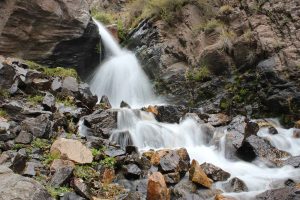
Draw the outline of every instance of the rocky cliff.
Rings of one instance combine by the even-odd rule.
[[[97,52],[97,45],[100,39],[96,26],[92,23],[89,11],[89,5],[85,0],[73,1],[63,0],[53,1],[35,0],[31,1],[13,0],[5,0],[0,2],[0,55],[17,57],[29,60],[33,60],[51,66],[64,66],[77,68],[81,76],[86,76],[99,61],[99,55]]]
[[[131,31],[127,44],[129,48],[135,50],[150,77],[156,81],[157,91],[166,95],[174,102],[203,107],[209,112],[216,112],[221,110],[231,113],[241,113],[260,116],[267,114],[283,116],[286,122],[292,119],[299,118],[300,100],[300,54],[299,50],[300,46],[300,3],[295,0],[289,0],[284,3],[278,0],[266,1],[245,0],[241,1],[229,0],[220,0],[213,3],[199,5],[199,1],[187,1],[178,8],[168,11],[169,15],[165,14],[157,17],[144,19],[135,30]]]

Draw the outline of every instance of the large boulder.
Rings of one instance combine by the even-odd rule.
[[[0,16],[0,54],[7,56],[18,57],[25,59],[38,61],[53,66],[63,66],[76,67],[82,76],[86,76],[90,70],[85,70],[88,68],[92,69],[100,59],[99,54],[95,51],[96,47],[99,43],[100,39],[96,25],[92,22],[89,11],[89,6],[86,0],[78,1],[71,1],[63,0],[55,1],[47,0],[43,1],[37,0],[30,1],[12,0],[6,0],[0,2],[0,12],[5,14]]]
[[[2,165],[0,165],[0,180],[1,178],[0,187],[0,199],[22,199],[43,200],[52,200],[51,196],[50,195],[41,184],[34,180],[30,178],[24,177],[13,173],[13,171],[6,167]]]
[[[277,189],[269,190],[260,194],[256,196],[256,200],[298,200],[300,199],[300,195],[299,188],[287,187],[285,188],[281,188]]]
[[[170,198],[169,190],[168,189],[165,182],[164,178],[162,174],[158,172],[154,172],[149,178],[148,182],[147,195],[147,200],[169,200]]]

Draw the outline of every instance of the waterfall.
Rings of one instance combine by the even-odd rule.
[[[132,107],[140,107],[157,101],[154,94],[152,90],[152,86],[148,78],[143,70],[140,65],[137,59],[133,53],[127,50],[121,48],[117,43],[113,37],[105,27],[99,22],[95,21],[96,25],[97,25],[103,42],[106,55],[106,59],[103,64],[100,65],[94,75],[90,83],[91,90],[99,97],[106,95],[109,99],[112,106],[116,108],[119,107],[121,102],[124,101],[128,103]]]
[[[241,199],[251,199],[257,194],[269,189],[280,187],[278,184],[290,178],[300,181],[299,170],[290,166],[286,166],[279,168],[270,168],[261,161],[256,161],[252,163],[240,160],[236,161],[229,160],[225,158],[226,136],[227,132],[225,129],[221,134],[218,132],[212,133],[214,137],[219,137],[219,142],[217,145],[209,140],[205,131],[198,122],[191,118],[184,119],[178,124],[172,124],[157,122],[153,114],[136,109],[123,108],[118,111],[118,128],[114,130],[110,138],[114,142],[118,143],[123,147],[130,143],[138,147],[140,151],[155,149],[169,148],[174,149],[183,147],[187,149],[191,158],[197,160],[201,163],[206,162],[211,163],[230,173],[232,178],[237,177],[244,181],[249,190],[248,192],[236,193],[230,193],[229,195]],[[107,59],[99,68],[96,72],[91,82],[91,89],[100,99],[102,95],[107,95],[113,107],[118,108],[122,99],[133,107],[138,107],[157,103],[157,97],[153,94],[150,82],[141,67],[135,55],[127,50],[122,50],[102,24],[96,22],[100,32],[105,49],[109,53]],[[300,140],[292,137],[293,129],[283,129],[277,124],[278,135],[270,135],[265,129],[261,129],[257,136],[268,138],[273,145],[279,149],[286,151],[294,155],[300,155]],[[218,182],[213,185],[219,189],[223,189],[224,182]]]

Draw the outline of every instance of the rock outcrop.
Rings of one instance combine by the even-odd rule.
[[[65,67],[72,67],[77,69],[82,77],[87,76],[99,62],[100,57],[96,47],[100,41],[98,30],[96,26],[91,19],[89,11],[89,6],[86,0],[74,1],[61,0],[57,1],[46,0],[46,1],[35,0],[31,1],[11,0],[0,1],[0,55],[18,57],[23,59],[32,60],[54,67],[62,66]]]

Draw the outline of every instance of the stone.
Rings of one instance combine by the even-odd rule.
[[[250,121],[247,119],[245,119],[246,124],[245,128],[244,139],[245,139],[252,135],[257,135],[257,133],[259,130],[259,125],[257,123]]]
[[[60,138],[53,143],[50,150],[51,153],[56,154],[54,153],[59,153],[61,156],[61,158],[64,158],[75,162],[81,164],[91,163],[93,161],[93,157],[92,152],[79,141],[71,139]]]
[[[75,167],[69,166],[63,166],[57,169],[56,170],[50,181],[50,185],[54,187],[58,187],[63,185],[67,183],[69,183],[68,182],[72,176],[74,168]]]
[[[204,172],[208,177],[214,181],[225,181],[231,176],[230,173],[229,173],[214,165],[209,163],[204,163],[200,165]]]
[[[34,78],[31,83],[31,85],[35,88],[39,90],[49,90],[51,88],[51,84],[52,84],[51,80],[44,78]]]
[[[30,132],[26,131],[21,131],[17,137],[15,138],[15,142],[21,144],[28,144],[32,142],[33,138],[32,134]]]
[[[248,189],[245,183],[240,179],[235,177],[235,178],[232,179],[228,182],[223,184],[224,188],[225,191],[228,192],[247,192],[248,190]]]
[[[82,179],[76,178],[74,178],[72,182],[72,186],[77,193],[84,197],[88,199],[91,199],[92,198],[90,188],[84,183]]]
[[[214,200],[238,200],[236,198],[228,196],[220,195],[222,194],[217,194]]]
[[[123,166],[124,172],[125,177],[128,179],[137,179],[141,176],[142,172],[140,168],[135,164],[130,164]]]
[[[293,133],[293,137],[296,138],[300,138],[300,129],[294,129]]]
[[[50,171],[54,173],[55,172],[61,168],[65,168],[66,167],[71,168],[75,168],[75,164],[72,161],[68,160],[57,159],[53,160],[53,161],[50,167]]]
[[[212,124],[211,125],[216,127],[220,126],[224,125],[223,126],[228,124],[229,122],[230,124],[231,119],[230,117],[224,114],[220,113],[216,114],[210,114],[208,119],[208,123]]]
[[[26,162],[28,157],[24,149],[20,149],[13,159],[11,167],[10,167],[15,173],[22,174],[22,173],[26,166]]]
[[[67,77],[63,79],[62,88],[72,92],[78,92],[79,90],[79,85],[76,79],[77,78],[71,77]]]
[[[82,197],[73,192],[66,192],[68,193],[64,193],[62,198],[61,196],[60,199],[61,200],[84,200],[86,199]]]
[[[76,94],[76,98],[80,100],[83,104],[87,106],[88,108],[93,109],[93,108],[96,104],[98,102],[98,98],[95,94],[94,96],[90,90],[89,85],[85,83],[81,83],[80,85],[79,83],[79,91],[77,96]]]
[[[162,172],[163,173],[169,173],[177,171],[177,166],[178,168],[180,158],[178,154],[175,152],[171,152],[161,157],[160,160],[159,168]]]
[[[279,164],[281,159],[289,157],[289,153],[277,149],[270,144],[270,142],[264,139],[254,135],[251,135],[251,136],[245,139],[242,145],[238,150],[237,152],[240,158],[241,158],[247,161],[251,161],[255,159],[257,157],[265,161],[270,162],[276,165],[278,165]]]
[[[107,96],[106,97],[105,95],[101,97],[100,103],[104,108],[105,109],[111,109],[112,107],[109,100]]]
[[[55,107],[56,100],[54,96],[50,93],[47,92],[43,99],[42,104],[44,108],[44,110],[49,111],[50,111],[54,112],[56,108]]]
[[[278,130],[274,127],[273,126],[268,128],[268,132],[272,135],[274,135],[278,134]]]
[[[176,172],[172,173],[164,174],[164,178],[166,183],[169,184],[175,184],[179,183],[181,176],[180,178],[180,174],[179,172]]]
[[[26,118],[21,124],[21,126],[22,130],[30,132],[33,136],[41,138],[46,138],[46,139],[50,137],[52,133],[52,129],[51,131],[52,125],[50,118],[49,120],[49,115],[45,114],[43,114],[35,118]]]
[[[14,174],[13,171],[6,167],[2,165],[0,165],[0,181],[1,179],[0,188],[0,199],[23,199],[44,200],[52,200],[52,197],[50,195],[42,185],[33,179],[26,177],[21,176],[17,174]]]
[[[121,156],[125,155],[125,151],[121,149],[117,148],[110,147],[109,149],[108,147],[108,149],[104,151],[104,154],[110,157],[114,157]]]
[[[16,73],[13,67],[9,65],[5,64],[0,64],[0,87],[4,89],[9,89],[13,83],[14,82],[14,78],[16,74]]]
[[[124,101],[123,100],[120,104],[120,108],[131,108],[129,104]]]
[[[168,200],[170,199],[170,195],[167,187],[163,176],[162,174],[158,172],[155,172],[150,176],[149,177],[147,191],[147,200]]]
[[[290,165],[294,167],[295,168],[300,168],[300,156],[294,156],[296,157],[291,157],[284,161],[283,164],[284,165]]]
[[[114,169],[108,168],[103,168],[105,169],[101,169],[101,182],[105,184],[111,184],[114,180],[116,178],[115,171]]]
[[[24,176],[31,176],[31,177],[36,175],[36,171],[35,169],[38,164],[34,162],[26,162],[26,166],[22,174]]]
[[[62,88],[62,82],[60,78],[59,77],[55,77],[51,85],[51,90],[55,92],[58,91],[60,91]]]
[[[286,188],[282,188],[276,189],[268,190],[256,196],[256,200],[299,200],[300,198],[300,189],[296,187],[284,187]]]
[[[189,171],[189,180],[190,180],[195,183],[205,187],[207,188],[211,188],[213,181],[209,178],[207,176],[199,164],[196,160],[193,160]]]
[[[185,115],[184,114],[188,112],[187,108],[183,106],[165,105],[163,106],[157,106],[158,115],[156,115],[157,120],[160,122],[175,123],[179,123],[181,117]]]
[[[147,107],[146,111],[154,114],[154,115],[158,115],[158,111],[156,107],[150,105],[150,106]]]

